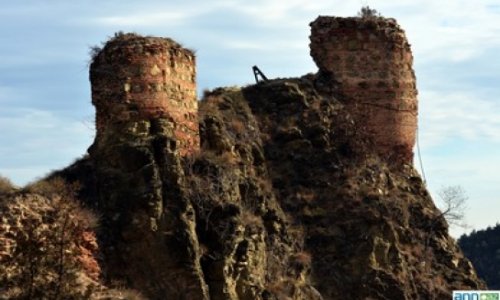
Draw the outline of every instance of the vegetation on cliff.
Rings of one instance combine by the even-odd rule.
[[[61,178],[41,180],[19,190],[10,185],[2,185],[0,195],[0,273],[0,299],[111,299],[141,300],[140,293],[122,288],[110,289],[100,283],[101,269],[98,262],[98,247],[95,231],[98,227],[98,217],[91,211],[83,207],[76,197],[79,187],[75,182],[68,184]],[[4,178],[1,183],[9,183]]]

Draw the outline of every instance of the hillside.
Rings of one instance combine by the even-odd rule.
[[[494,227],[490,227],[484,230],[474,231],[468,235],[462,235],[458,241],[460,247],[464,253],[471,261],[476,269],[479,276],[485,280],[489,288],[499,290],[500,288],[500,273],[498,270],[498,266],[500,266],[500,225],[498,224]]]
[[[311,25],[311,54],[319,68],[319,72],[300,77],[268,80],[244,87],[219,88],[205,93],[200,101],[196,100],[195,55],[170,39],[117,33],[93,58],[90,68],[92,102],[96,108],[96,138],[87,155],[30,187],[19,190],[6,188],[2,196],[3,219],[0,229],[0,260],[9,271],[0,273],[0,298],[21,299],[36,297],[42,299],[221,299],[262,300],[377,299],[448,299],[452,290],[485,288],[471,264],[448,233],[448,226],[412,165],[417,117],[417,94],[410,47],[402,30],[394,19],[318,17]],[[26,257],[23,253],[26,243],[44,249]],[[33,262],[44,264],[33,273]],[[30,235],[36,228],[47,229],[36,235]],[[95,214],[99,222],[90,222]]]

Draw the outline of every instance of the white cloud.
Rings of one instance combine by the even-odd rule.
[[[286,1],[282,0],[276,1],[254,1],[250,2],[246,1],[236,1],[227,7],[231,8],[236,13],[249,16],[254,20],[256,24],[269,23],[277,25],[282,21],[286,21],[287,25],[295,24],[296,18],[292,18],[292,12],[299,7],[305,12],[310,7],[302,1],[292,0]]]
[[[420,140],[422,147],[434,147],[447,142],[451,139],[462,139],[468,141],[486,140],[500,143],[500,103],[494,99],[483,100],[481,96],[469,92],[461,91],[448,92],[446,91],[435,91],[423,90],[419,96],[420,103],[419,114]]]
[[[177,11],[179,12],[159,12],[139,13],[124,15],[116,15],[99,17],[91,19],[86,20],[86,23],[92,24],[100,26],[136,26],[147,27],[165,25],[180,25],[190,18],[194,17],[192,13]]]
[[[429,0],[423,0],[418,2],[410,1],[404,1],[395,8],[394,12],[403,16],[399,19],[408,33],[417,61],[426,62],[438,60],[453,61],[465,60],[479,55],[488,48],[500,48],[500,25],[498,13],[488,7],[495,1],[481,0],[476,1],[452,0],[437,1]],[[390,8],[390,3],[385,7]]]
[[[286,49],[288,54],[296,52],[297,50],[301,50],[308,49],[307,45],[304,45],[303,40],[302,42],[296,41],[270,41],[265,39],[261,39],[253,41],[241,40],[231,39],[233,40],[224,41],[221,43],[223,47],[231,49],[241,50],[241,49],[245,50],[266,51],[270,53],[268,54],[276,55],[276,53],[271,53],[278,51],[282,52]]]
[[[29,109],[14,109],[0,115],[0,128],[2,128],[2,136],[0,136],[0,153],[2,157],[0,161],[0,174],[11,178],[15,183],[22,185],[44,174],[52,169],[64,167],[76,158],[84,154],[93,139],[93,131],[84,124],[83,120],[71,120],[48,111]]]

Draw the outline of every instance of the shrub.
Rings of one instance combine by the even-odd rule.
[[[290,257],[289,267],[289,271],[288,274],[290,277],[297,278],[297,279],[304,276],[305,274],[309,272],[311,265],[312,258],[310,253],[303,251],[300,252],[295,254]]]
[[[359,12],[358,13],[358,17],[368,19],[372,18],[376,18],[381,17],[381,15],[377,10],[373,9],[372,9],[368,6],[363,6]]]
[[[11,195],[12,201],[0,203],[0,213],[2,217],[0,221],[0,299],[83,299],[96,286],[100,271],[96,258],[97,242],[92,228],[96,226],[97,218],[90,211],[83,209],[75,198],[77,190],[77,184],[66,184],[61,178],[53,180],[43,180],[30,185],[18,193]]]
[[[233,119],[232,121],[231,119],[231,126],[235,133],[242,135],[246,129],[246,127],[243,121],[237,119]]]
[[[138,292],[134,290],[119,288],[115,289],[104,289],[103,291],[99,291],[92,294],[90,298],[93,299],[98,300],[102,299],[103,300],[111,299],[124,300],[143,300],[147,299]]]
[[[29,184],[25,187],[23,189],[24,192],[38,194],[48,198],[53,198],[57,196],[60,196],[64,198],[68,198],[75,199],[80,187],[80,183],[76,182],[69,183],[60,177],[55,177],[50,179],[43,179]]]
[[[14,191],[15,189],[15,187],[9,179],[5,177],[0,175],[0,194],[4,193],[8,193]]]
[[[292,256],[292,261],[303,266],[309,266],[311,263],[312,257],[311,259],[311,254],[305,251],[302,251]]]
[[[243,210],[241,214],[241,220],[244,225],[252,227],[263,228],[264,226],[262,218],[256,215],[252,212],[245,210]]]

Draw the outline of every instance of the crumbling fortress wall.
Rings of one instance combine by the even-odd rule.
[[[171,130],[176,141],[178,151],[183,155],[197,151],[199,147],[199,134],[197,112],[195,57],[192,51],[183,48],[178,44],[169,38],[144,37],[133,34],[120,34],[107,42],[105,46],[94,58],[90,68],[90,78],[92,89],[92,102],[96,108],[96,119],[97,137],[102,136],[110,124],[122,122],[162,118]]]
[[[319,68],[320,74],[330,76],[332,85],[338,85],[344,102],[356,121],[360,130],[365,130],[366,134],[371,137],[377,151],[384,157],[397,158],[408,163],[412,161],[417,127],[417,93],[415,76],[412,67],[413,58],[409,44],[404,33],[395,20],[379,17],[362,18],[358,17],[345,18],[319,16],[311,25],[310,47],[311,55]]]

